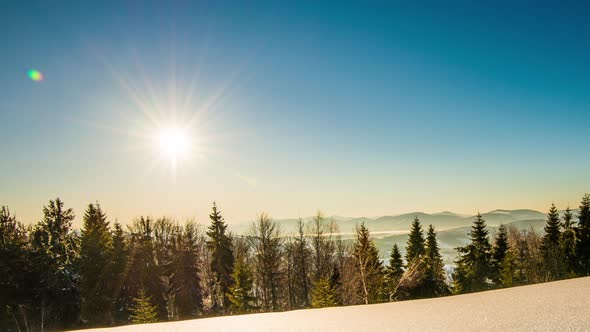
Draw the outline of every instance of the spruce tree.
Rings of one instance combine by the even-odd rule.
[[[178,318],[182,319],[196,316],[202,309],[202,297],[201,280],[199,272],[198,239],[197,225],[193,222],[187,222],[182,230],[179,227],[174,236],[175,244],[172,249],[172,257],[170,266],[171,274],[170,280],[172,292],[171,296],[174,300],[175,311]]]
[[[389,263],[387,267],[387,273],[389,277],[393,280],[399,279],[403,273],[403,267],[404,267],[402,258],[401,253],[397,244],[394,244],[391,251],[390,256]]]
[[[576,237],[575,226],[573,223],[573,214],[571,210],[568,205],[564,213],[563,220],[563,232],[561,233],[560,244],[560,250],[563,255],[564,262],[566,274],[571,276],[574,272],[576,267]]]
[[[519,269],[517,260],[516,256],[512,250],[508,250],[502,261],[500,265],[499,279],[501,287],[511,287],[516,285],[520,282]]]
[[[109,276],[109,259],[112,243],[111,235],[109,229],[109,224],[105,214],[98,203],[96,204],[89,204],[83,218],[83,228],[81,233],[79,266],[80,270],[81,316],[82,320],[89,326],[104,325],[111,322],[110,311],[104,309],[109,307],[111,300],[108,290]]]
[[[544,228],[545,233],[542,239],[541,248],[541,252],[545,269],[548,274],[550,279],[558,279],[562,277],[564,272],[563,259],[560,250],[559,242],[561,235],[560,229],[561,225],[558,210],[553,203],[548,214],[546,224]]]
[[[386,298],[386,300],[391,301],[392,299],[392,295],[395,293],[395,289],[399,280],[403,274],[403,262],[402,258],[401,253],[397,244],[394,244],[391,251],[388,265],[387,265],[384,277],[384,291]]]
[[[547,216],[547,220],[544,229],[545,234],[543,235],[542,250],[545,252],[557,246],[558,246],[560,235],[560,222],[559,213],[555,205],[553,203]]]
[[[127,282],[127,270],[129,258],[129,246],[127,237],[120,223],[115,221],[111,235],[112,239],[112,248],[109,259],[109,289],[108,293],[111,300],[108,310],[112,319],[112,323],[117,324],[122,324],[128,321],[129,311],[132,301],[129,286]]]
[[[492,252],[492,258],[491,262],[493,271],[492,272],[492,279],[497,286],[502,285],[501,276],[503,268],[504,261],[507,254],[510,248],[508,241],[508,235],[506,227],[504,225],[500,225],[498,229],[498,233],[496,235]]]
[[[382,266],[378,255],[378,251],[374,243],[371,238],[368,230],[362,222],[356,229],[357,236],[353,253],[360,281],[359,287],[361,291],[361,296],[366,304],[378,302],[383,275]]]
[[[226,233],[227,226],[214,201],[212,211],[209,216],[211,223],[206,233],[209,238],[207,242],[207,246],[211,253],[211,269],[215,278],[215,289],[212,300],[213,304],[213,310],[225,311],[225,307],[229,305],[227,295],[233,282],[232,277],[234,259],[231,240]]]
[[[577,246],[576,253],[578,265],[578,273],[582,275],[590,275],[590,194],[586,194],[582,199],[580,206],[580,209],[578,217],[577,234]]]
[[[131,238],[130,251],[126,283],[129,288],[129,292],[130,296],[138,297],[140,289],[144,290],[146,295],[150,297],[151,303],[156,309],[159,319],[165,318],[168,314],[165,296],[166,292],[162,280],[162,266],[157,263],[156,256],[154,233],[154,221],[149,217],[141,217],[134,221],[130,228],[131,232]]]
[[[320,278],[314,285],[312,292],[312,306],[315,308],[319,308],[335,306],[337,305],[336,292],[329,278]]]
[[[35,227],[32,233],[33,264],[38,281],[36,291],[35,307],[33,312],[42,314],[42,329],[63,329],[75,326],[79,319],[79,296],[78,275],[76,271],[76,262],[78,254],[78,240],[72,229],[72,222],[75,216],[72,209],[65,209],[62,201],[58,198],[54,200],[50,200],[48,205],[43,208],[43,218]]]
[[[412,224],[406,249],[406,260],[409,266],[414,259],[419,257],[425,253],[425,240],[423,235],[423,231],[418,217],[415,218]]]
[[[456,269],[453,277],[454,281],[455,292],[460,293],[474,292],[489,289],[492,275],[491,256],[491,247],[488,236],[488,230],[485,221],[479,213],[478,213],[471,229],[470,234],[471,243],[467,244],[466,246],[457,248],[460,256],[456,263]]]
[[[237,259],[234,267],[232,276],[235,283],[230,288],[230,292],[228,296],[231,306],[233,312],[241,314],[251,312],[256,308],[255,303],[256,299],[253,295],[253,286],[252,273],[247,263],[242,259]]]
[[[4,331],[19,330],[21,325],[26,326],[27,322],[19,318],[18,309],[22,306],[30,306],[33,299],[32,286],[30,280],[34,279],[30,257],[30,248],[28,244],[28,233],[24,225],[17,221],[16,216],[9,211],[8,207],[2,206],[0,209],[0,330]]]
[[[158,315],[156,307],[151,302],[151,298],[147,296],[144,288],[140,288],[138,296],[133,299],[133,304],[130,310],[130,321],[134,324],[140,324],[153,323],[158,321]]]
[[[436,238],[436,233],[433,226],[430,225],[427,233],[425,253],[424,258],[426,271],[426,275],[424,279],[423,292],[424,296],[429,297],[435,297],[445,295],[449,293],[449,290],[445,280],[444,264],[442,258]]]

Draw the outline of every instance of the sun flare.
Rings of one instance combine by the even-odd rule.
[[[166,156],[173,162],[179,158],[186,157],[189,151],[190,145],[190,138],[186,131],[180,128],[174,127],[165,128],[160,131],[158,139],[161,152]]]

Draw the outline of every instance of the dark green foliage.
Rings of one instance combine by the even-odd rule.
[[[27,323],[23,314],[22,306],[31,306],[31,300],[34,294],[31,291],[31,271],[30,248],[28,242],[28,231],[4,205],[0,209],[0,330],[9,331],[27,327]]]
[[[43,219],[33,227],[23,227],[5,206],[0,209],[0,331],[62,330],[72,328],[117,325],[133,322],[140,323],[233,313],[286,310],[311,306],[320,307],[442,296],[449,292],[435,230],[431,224],[425,238],[419,220],[414,220],[408,241],[405,270],[400,249],[394,244],[386,269],[382,267],[378,252],[365,224],[356,228],[356,241],[349,241],[333,235],[338,233],[334,223],[327,223],[320,213],[310,222],[309,233],[305,234],[300,219],[297,236],[283,237],[277,224],[264,214],[254,223],[250,236],[234,237],[226,233],[227,226],[214,204],[206,239],[192,221],[182,226],[167,218],[153,219],[142,217],[134,221],[127,232],[116,222],[111,231],[105,214],[98,204],[90,204],[85,212],[80,236],[72,230],[73,212],[56,199],[43,208]],[[472,292],[500,286],[507,287],[589,274],[590,196],[586,195],[582,200],[578,222],[574,223],[571,209],[566,210],[561,225],[557,210],[553,205],[548,213],[544,236],[537,235],[534,231],[500,226],[491,247],[485,222],[479,213],[473,224],[468,245],[458,248],[459,256],[453,276],[455,293]]]
[[[445,277],[444,266],[436,238],[436,233],[433,226],[431,224],[428,229],[426,241],[426,251],[424,257],[426,272],[423,288],[423,295],[427,297],[436,297],[449,294],[449,289],[445,281]]]
[[[81,315],[83,322],[89,326],[95,326],[112,321],[110,310],[105,310],[111,302],[111,295],[108,288],[111,281],[109,271],[110,267],[109,262],[112,246],[112,241],[108,222],[105,214],[101,209],[100,205],[98,204],[89,204],[83,218],[83,228],[81,233],[80,248],[80,259],[79,263],[80,273]]]
[[[170,270],[172,273],[170,279],[174,309],[174,316],[181,319],[196,316],[202,309],[202,293],[198,265],[199,261],[198,248],[198,238],[197,225],[192,222],[188,222],[183,229],[177,227],[174,236],[174,244],[172,250],[172,255]]]
[[[153,323],[158,321],[158,314],[155,306],[151,302],[151,298],[147,296],[144,289],[140,287],[137,297],[134,298],[132,307],[130,309],[130,321],[134,324],[138,324]]]
[[[401,277],[396,288],[392,296],[393,299],[401,300],[441,296],[449,294],[449,288],[445,280],[444,266],[436,238],[436,232],[431,224],[428,229],[424,254],[413,259],[406,270]]]
[[[211,253],[211,269],[215,277],[214,292],[212,295],[213,306],[214,310],[225,310],[225,307],[229,305],[227,295],[233,282],[231,276],[233,271],[234,259],[231,240],[226,233],[227,226],[222,216],[215,203],[213,203],[212,213],[209,215],[211,222],[206,234],[210,238],[207,242],[207,246]]]
[[[512,250],[508,250],[500,265],[499,276],[499,282],[502,287],[511,287],[519,284],[521,280],[519,273],[519,269],[517,261],[515,255]]]
[[[544,228],[545,233],[543,237],[542,251],[546,252],[554,247],[558,246],[560,235],[560,220],[558,210],[553,203],[547,216],[547,220],[546,224]]]
[[[141,289],[145,291],[146,295],[150,297],[152,303],[156,308],[159,319],[164,319],[167,315],[167,309],[165,297],[166,292],[161,280],[162,272],[162,266],[158,265],[156,261],[156,255],[154,235],[154,223],[150,217],[141,217],[136,219],[130,228],[131,234],[129,262],[128,260],[126,286],[128,287],[129,295],[133,297],[138,297]]]
[[[54,201],[49,201],[49,205],[43,208],[43,218],[35,227],[32,233],[32,256],[34,273],[38,278],[35,287],[36,296],[32,311],[39,314],[40,326],[46,329],[61,329],[75,326],[78,322],[80,309],[78,277],[75,264],[79,252],[77,239],[71,228],[74,215],[72,209],[64,209],[62,201],[58,198]]]
[[[492,279],[497,287],[503,284],[501,280],[502,278],[502,271],[504,267],[505,258],[510,248],[508,241],[508,235],[506,227],[504,225],[500,225],[498,229],[498,233],[496,235],[492,252],[492,258],[491,262],[492,266]],[[510,259],[505,263],[509,264],[511,263]]]
[[[129,314],[128,310],[131,305],[131,293],[129,285],[127,282],[127,269],[129,257],[129,245],[125,234],[120,223],[115,223],[111,234],[112,240],[112,248],[109,260],[109,289],[108,293],[111,299],[108,309],[113,321],[108,323],[119,324],[127,322]]]
[[[383,279],[383,269],[379,257],[377,249],[373,241],[371,240],[369,232],[364,223],[356,228],[356,240],[353,253],[359,278],[359,294],[365,304],[374,303],[378,302]]]
[[[244,257],[240,257],[240,259],[237,259],[234,268],[232,276],[235,283],[230,288],[230,293],[227,295],[231,304],[232,312],[241,314],[251,312],[256,308],[255,303],[256,299],[253,295],[253,284],[252,273]]]
[[[470,234],[471,242],[464,247],[456,248],[460,256],[456,262],[457,266],[453,277],[454,281],[454,291],[457,293],[465,293],[479,291],[489,289],[491,285],[491,280],[493,273],[491,262],[491,247],[489,240],[487,227],[482,216],[478,213],[472,227]]]
[[[565,269],[564,262],[559,243],[561,235],[560,229],[561,225],[558,210],[553,203],[547,216],[547,221],[544,229],[545,233],[543,237],[540,249],[548,277],[549,280],[560,279],[565,273]]]
[[[576,230],[573,223],[573,215],[571,210],[568,206],[564,213],[563,220],[563,231],[561,234],[560,240],[559,242],[560,250],[563,256],[564,269],[567,276],[573,276],[576,266]]]
[[[582,199],[580,205],[580,209],[578,217],[577,234],[577,243],[576,252],[578,269],[578,273],[584,275],[590,275],[590,195],[586,194]]]
[[[316,281],[312,290],[312,307],[319,308],[335,306],[337,305],[336,294],[335,288],[334,288],[330,278],[323,278]]]
[[[422,228],[419,220],[416,216],[412,224],[406,249],[406,260],[409,266],[413,260],[419,257],[425,253],[425,241]]]
[[[386,300],[391,300],[391,296],[395,293],[395,290],[400,279],[404,272],[403,267],[404,267],[402,258],[398,245],[394,244],[391,251],[390,256],[389,263],[386,268],[384,279],[384,286],[386,295]]]
[[[401,253],[397,244],[393,244],[392,251],[391,250],[389,263],[387,267],[387,272],[393,279],[401,277],[403,273],[403,261],[401,255]]]

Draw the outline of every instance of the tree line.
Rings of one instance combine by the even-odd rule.
[[[0,211],[0,331],[41,331],[71,328],[110,326],[257,312],[269,312],[304,308],[364,304],[443,296],[590,275],[590,195],[584,195],[576,217],[568,207],[562,218],[554,204],[549,210],[543,235],[502,225],[492,237],[481,214],[475,217],[466,245],[457,249],[458,255],[453,267],[445,270],[434,226],[430,224],[425,230],[417,217],[413,220],[403,258],[399,247],[394,244],[387,260],[382,261],[365,223],[357,224],[353,241],[342,239],[336,224],[319,213],[306,223],[299,219],[295,234],[286,234],[276,222],[263,212],[252,224],[246,235],[231,234],[219,208],[213,203],[209,225],[205,230],[192,221],[181,224],[167,218],[139,217],[125,228],[117,222],[111,224],[99,203],[89,204],[84,212],[82,230],[73,229],[74,212],[58,198],[43,206],[43,218],[36,225],[24,226],[4,205]]]

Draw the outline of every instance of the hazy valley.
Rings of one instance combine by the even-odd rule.
[[[444,211],[439,213],[430,213],[417,212],[371,218],[365,217],[355,218],[351,217],[335,216],[326,217],[337,225],[340,235],[346,241],[352,242],[354,238],[356,225],[364,222],[371,234],[382,258],[386,260],[393,245],[397,243],[404,254],[409,231],[414,218],[418,217],[423,225],[433,224],[437,231],[437,236],[445,264],[451,264],[456,256],[455,248],[465,245],[469,240],[469,232],[475,216]],[[537,210],[524,209],[508,210],[499,209],[481,214],[486,221],[492,236],[500,225],[512,226],[520,230],[528,230],[532,229],[539,234],[543,234],[543,228],[546,222],[546,214]],[[288,219],[277,219],[278,223],[285,234],[294,234],[296,230],[297,217]],[[236,234],[246,235],[250,232],[251,221],[229,225],[230,230]],[[307,224],[313,217],[306,217],[301,219]],[[575,216],[579,210],[572,210]]]

